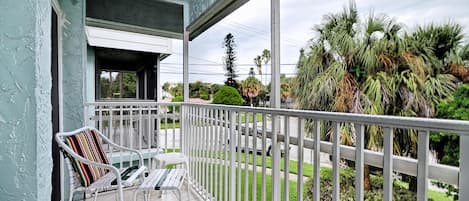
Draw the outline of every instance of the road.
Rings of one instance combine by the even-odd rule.
[[[166,148],[180,147],[180,129],[169,129],[167,130],[160,130],[159,137],[159,143],[160,147],[168,147]],[[289,125],[289,135],[292,137],[298,137],[298,118],[290,118]],[[313,149],[303,149],[303,154],[304,162],[307,163],[313,164]],[[294,145],[290,145],[290,150],[289,159],[291,160],[298,161],[299,152],[298,146]],[[320,158],[321,166],[326,166],[331,167],[331,163],[329,159],[329,154],[321,153]],[[256,149],[260,151],[262,146],[261,138],[257,138]],[[249,148],[253,150],[253,138],[251,135],[249,138]],[[262,131],[262,122],[257,122],[258,131]],[[245,136],[243,135],[241,139],[241,147],[244,147],[245,141]],[[284,122],[282,119],[281,130],[281,134],[284,135]],[[266,128],[271,128],[272,125],[270,121],[266,121]],[[271,146],[270,139],[267,139],[267,147]],[[249,126],[252,130],[254,124],[250,122]],[[269,131],[272,129],[267,129],[265,130]],[[174,142],[173,137],[175,140]]]

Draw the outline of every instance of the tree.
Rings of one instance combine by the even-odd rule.
[[[262,54],[257,56],[253,59],[255,65],[256,65],[258,72],[261,77],[261,80],[263,80],[262,75],[262,64],[268,65],[267,64],[270,62],[271,56],[270,50],[266,49],[265,48],[262,52]]]
[[[292,78],[287,78],[284,73],[283,75],[282,73],[281,78],[281,83],[280,90],[281,100],[285,102],[290,96],[291,98],[292,88]]]
[[[235,105],[242,105],[243,100],[237,89],[234,88],[229,86],[222,86],[215,95],[213,100],[212,103],[215,104]]]
[[[260,55],[256,56],[253,60],[255,65],[256,65],[258,72],[258,74],[262,76],[262,57]]]
[[[210,87],[210,95],[213,95],[220,89],[221,85],[217,84],[213,83],[215,84],[211,84]]]
[[[254,69],[252,68],[251,67],[250,72],[248,78],[245,80],[241,82],[241,91],[243,95],[249,99],[250,106],[253,106],[253,98],[258,96],[260,92],[262,89],[262,84],[254,75]]]
[[[439,102],[450,96],[456,88],[457,78],[443,70],[434,70],[441,69],[442,63],[434,51],[430,51],[431,47],[422,46],[421,40],[414,36],[402,32],[401,25],[385,15],[371,15],[360,25],[356,5],[352,2],[350,6],[339,13],[326,15],[322,24],[315,27],[318,37],[312,39],[308,52],[301,52],[298,64],[297,75],[294,82],[293,92],[297,106],[301,109],[386,115],[433,117]],[[395,129],[394,148],[395,154],[416,157],[416,150],[417,132],[412,130]],[[382,145],[383,128],[378,126],[366,126],[365,131],[367,149],[380,150]],[[354,145],[355,133],[350,124],[341,124],[342,144]],[[327,124],[323,124],[322,134],[323,138],[332,136],[331,127]],[[367,166],[365,172],[365,187],[368,191],[370,186]],[[456,50],[457,46],[446,48],[441,55],[453,55],[448,53]],[[449,40],[459,40],[458,36]]]
[[[234,37],[231,33],[228,33],[224,39],[225,54],[224,58],[225,72],[226,70],[225,77],[228,79],[225,81],[225,85],[230,86],[236,88],[238,88],[238,84],[236,80],[238,76],[235,63],[237,59],[235,48],[236,46],[235,42]]]
[[[169,89],[169,93],[174,97],[181,96],[183,95],[183,84],[181,83],[177,83],[177,84]]]
[[[211,86],[207,83],[204,83],[200,81],[195,81],[197,82],[191,83],[189,85],[189,96],[192,98],[201,98],[206,100],[209,99],[210,87]]]
[[[459,136],[454,134],[437,132],[433,132],[430,136],[430,147],[436,151],[439,163],[444,164],[455,166],[459,166],[460,146],[460,141]],[[464,84],[455,92],[454,96],[449,98],[441,103],[438,107],[437,117],[441,118],[450,119],[465,120],[469,120],[469,110],[466,108],[469,108],[469,84]],[[438,185],[447,189],[447,195],[456,194],[458,191],[452,185],[444,184],[438,181]]]
[[[170,83],[169,82],[165,82],[162,87],[162,90],[168,92],[169,92],[170,87]]]
[[[265,65],[267,65],[270,61],[271,57],[271,53],[270,50],[266,49],[264,49],[262,53],[262,59]]]

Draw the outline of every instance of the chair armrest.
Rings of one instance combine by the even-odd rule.
[[[115,143],[111,141],[106,138],[105,141],[110,145],[113,147],[118,148],[118,149],[127,151],[131,152],[136,153],[139,158],[139,167],[144,167],[144,162],[143,155],[137,150],[126,147],[116,144]]]

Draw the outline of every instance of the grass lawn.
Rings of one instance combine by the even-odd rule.
[[[173,129],[173,122],[169,120],[168,121],[166,125],[164,121],[162,121],[160,125],[160,129],[166,129],[170,130]],[[174,128],[176,128],[176,129],[180,128],[180,124],[179,122],[175,122],[174,124]],[[168,132],[170,132],[169,130]]]
[[[444,192],[440,192],[432,190],[428,190],[428,197],[436,201],[451,201],[454,199],[452,197],[448,197]],[[313,171],[314,169],[312,165],[304,162],[303,167],[303,176],[308,177],[310,180],[313,176]],[[294,181],[289,181],[290,195],[290,200],[296,200],[296,187],[297,183]],[[289,172],[293,174],[298,174],[298,161],[289,160]],[[320,176],[322,178],[327,177],[331,177],[332,169],[327,167],[321,167]],[[258,195],[257,200],[260,200],[260,194],[261,190],[260,181],[262,175],[259,171],[257,174],[257,191]],[[267,175],[267,181],[266,179],[267,189],[267,195],[270,196],[271,190],[271,179],[270,175]],[[408,190],[408,183],[398,180],[396,180],[397,185],[399,185]],[[271,157],[266,157],[266,167],[271,169],[271,164],[272,160]],[[251,192],[252,186],[252,171],[249,171],[249,188]],[[262,160],[261,156],[257,156],[256,162],[258,167],[262,165]],[[253,155],[249,153],[248,163],[252,165],[253,163]],[[241,159],[242,166],[244,166],[245,158],[245,154],[242,152]],[[284,171],[284,160],[282,157],[281,162],[281,170]],[[371,179],[383,179],[379,176],[371,175]],[[244,184],[244,174],[245,170],[242,170],[242,184]],[[244,187],[242,190],[242,195],[244,195]],[[282,188],[282,196],[283,194],[283,186]],[[282,178],[282,185],[284,183]],[[295,192],[293,195],[290,193]]]
[[[248,121],[249,123],[253,123],[253,119],[254,115],[252,113],[248,113]],[[262,114],[258,113],[256,115],[256,121],[258,122],[262,122]],[[241,120],[243,124],[246,120],[246,116],[245,114],[247,113],[242,113],[241,116]]]
[[[246,184],[245,176],[246,172],[244,169],[241,169],[241,200],[244,200],[245,186],[248,185],[248,200],[261,200],[262,184],[262,172],[256,172],[256,189],[257,193],[256,195],[256,199],[252,199],[252,187],[253,183],[252,182],[253,172],[250,170],[247,171],[248,175],[248,183]],[[218,200],[223,200],[224,196],[228,196],[227,192],[225,192],[225,188],[224,165],[212,165],[212,168],[218,168],[218,179],[216,182],[213,174],[210,178],[213,179],[214,188],[212,195],[218,196]],[[289,181],[289,200],[297,200],[297,183],[293,181]],[[272,187],[272,180],[271,176],[266,174],[266,200],[271,200]],[[283,197],[284,193],[284,189],[283,185],[284,181],[282,178],[281,185],[282,183],[281,189],[282,188],[281,196]],[[206,181],[202,181],[205,187],[209,187]],[[238,186],[238,177],[236,177],[236,189]],[[238,171],[236,167],[236,174]],[[237,190],[236,193],[238,192],[238,188]],[[237,194],[236,197],[239,195]]]
[[[162,120],[160,125],[160,129],[164,130],[165,129],[169,129],[169,130],[173,129],[173,123],[171,119],[168,119],[168,121],[166,125],[164,120]],[[262,114],[258,113],[257,112],[256,117],[257,122],[262,122]],[[253,123],[253,115],[254,114],[250,113],[248,115],[248,121],[249,123]],[[246,117],[245,113],[242,113],[241,116],[241,120],[244,125],[246,118]],[[179,127],[180,129],[180,122],[178,121],[177,120],[174,124],[174,128],[178,129]]]

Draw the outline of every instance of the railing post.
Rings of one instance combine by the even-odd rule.
[[[355,163],[356,177],[356,186],[355,184],[356,192],[355,199],[356,201],[360,201],[364,200],[364,142],[365,144],[364,135],[364,126],[360,124],[355,124],[354,127],[355,127],[356,141],[356,153],[355,151],[356,156],[355,159],[356,159]]]
[[[298,118],[298,145],[298,172],[297,177],[298,175],[297,182],[297,190],[298,194],[297,195],[297,199],[298,201],[302,201],[303,199],[303,176],[304,156],[304,130],[305,120],[301,118]]]
[[[280,124],[279,116],[273,115],[272,116],[272,134],[271,138],[272,148],[272,189],[271,200],[275,201],[279,201],[281,198],[281,181],[280,177],[281,173],[280,166],[280,154],[280,145],[278,142],[278,135]]]
[[[185,151],[185,146],[186,141],[185,136],[184,134],[186,130],[185,126],[186,120],[186,116],[185,109],[183,104],[182,103],[179,107],[179,118],[180,122],[179,133],[180,142],[179,143],[180,147],[180,151],[181,153],[185,153],[188,154]],[[173,112],[177,112],[176,109],[178,107],[173,107]],[[175,141],[175,138],[173,138],[173,141]]]
[[[290,175],[289,166],[289,161],[290,161],[289,157],[290,133],[290,118],[289,116],[285,116],[284,119],[284,152],[285,150],[284,157],[284,190],[284,195],[283,200],[288,201],[289,201],[289,173]]]
[[[320,200],[320,140],[321,126],[321,122],[319,119],[313,121],[315,125],[314,126],[313,134],[314,142],[314,167],[313,184],[314,182],[313,189],[313,200]]]
[[[335,201],[339,201],[340,199],[340,123],[336,122],[333,122],[333,127],[334,131],[333,142],[332,154],[333,164],[333,176],[332,183],[333,187],[332,200]]]
[[[460,163],[459,184],[459,200],[469,200],[469,153],[469,136],[465,135],[461,135],[460,138]]]
[[[417,183],[417,200],[420,201],[427,201],[428,179],[428,166],[429,160],[428,162],[429,152],[429,131],[419,131],[418,134],[418,154]]]
[[[233,110],[232,109],[229,113],[229,117],[230,123],[229,127],[230,129],[230,144],[229,142],[230,148],[230,175],[229,182],[230,180],[229,189],[229,200],[231,201],[235,201],[236,197],[236,192],[235,194],[236,188],[236,177],[235,158],[236,158],[235,153],[236,140],[235,129],[235,114]]]
[[[384,161],[383,173],[384,181],[383,186],[384,196],[383,200],[386,201],[392,201],[393,183],[392,173],[393,171],[393,139],[393,129],[388,127],[387,127],[385,128],[384,129],[384,142],[383,140],[384,148],[384,154],[383,163]]]

